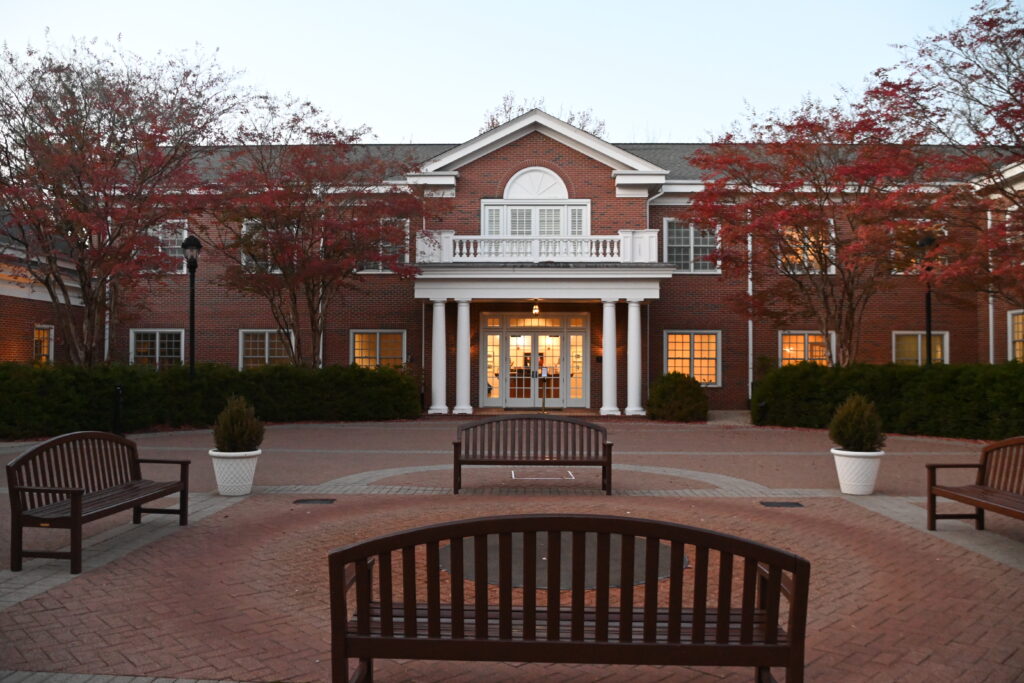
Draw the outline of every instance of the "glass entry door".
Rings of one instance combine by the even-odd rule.
[[[562,383],[562,334],[525,333],[527,334],[508,334],[508,351],[505,355],[508,361],[505,403],[507,407],[538,408],[560,408],[566,406]]]

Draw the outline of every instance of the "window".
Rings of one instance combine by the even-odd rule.
[[[827,365],[829,357],[824,335],[819,332],[795,331],[781,331],[780,336],[780,366],[792,365],[804,362],[809,362],[821,365]],[[830,333],[829,339],[834,348],[834,333]]]
[[[892,261],[891,274],[896,275],[904,275],[908,273],[917,273],[927,254],[936,250],[936,245],[949,234],[947,228],[940,226],[934,226],[931,222],[924,219],[918,219],[913,222],[919,227],[911,229],[908,233],[898,236],[901,243],[889,252]],[[948,262],[948,257],[942,254],[933,254],[931,261],[944,264]],[[920,241],[931,238],[931,244],[922,245]],[[930,264],[924,269],[931,270]]]
[[[148,365],[160,368],[183,364],[184,355],[184,348],[183,344],[184,330],[148,329],[132,329],[130,339],[130,362],[139,365]]]
[[[778,245],[779,269],[786,274],[822,274],[827,267],[827,274],[835,274],[835,235],[834,226],[829,227],[828,236],[822,235],[821,231],[810,228],[797,228],[793,226],[780,226],[780,239]]]
[[[902,365],[924,365],[927,357],[926,346],[926,336],[925,332],[910,331],[912,332],[893,331],[893,362]],[[932,331],[932,364],[948,363],[948,333]]]
[[[400,367],[405,363],[405,330],[353,330],[351,334],[351,357],[354,364],[366,367],[376,367],[381,366]]]
[[[482,200],[481,234],[487,236],[540,237],[582,236],[590,234],[590,200],[549,200],[519,201],[507,200]]]
[[[45,364],[53,362],[53,349],[54,345],[53,330],[53,326],[49,325],[35,325],[33,333],[33,362],[37,364]]]
[[[676,372],[694,377],[702,384],[708,386],[720,386],[720,331],[665,331],[665,373]]]
[[[375,246],[377,252],[383,256],[387,256],[398,255],[398,262],[408,262],[409,221],[406,219],[394,219],[403,227],[405,234],[405,241],[401,244],[394,244],[383,239],[379,240]],[[357,268],[360,272],[367,273],[384,273],[391,272],[385,265],[384,260],[361,261]]]
[[[692,225],[665,218],[664,227],[665,262],[672,264],[680,271],[695,273],[720,273],[719,264],[710,258],[718,247],[716,231],[698,228]]]
[[[187,266],[181,246],[187,234],[188,223],[184,218],[166,221],[150,230],[150,234],[158,240],[158,248],[160,252],[174,259],[175,264],[168,272],[172,273],[183,274],[187,272]]]
[[[255,232],[264,230],[261,226],[259,221],[253,220],[247,220],[242,223],[241,238],[241,266],[248,271],[276,274],[283,272],[275,265],[266,239],[262,236],[254,236]]]
[[[1009,340],[1008,359],[1020,362],[1024,362],[1024,309],[1023,309],[1008,312],[1008,336]]]
[[[294,341],[290,331],[268,330],[239,330],[239,337],[239,365],[240,369],[245,369],[267,365],[286,364],[290,363],[288,351],[289,341]]]

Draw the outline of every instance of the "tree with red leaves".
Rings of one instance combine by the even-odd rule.
[[[830,363],[843,366],[856,361],[860,323],[871,298],[890,281],[893,272],[911,270],[921,254],[916,245],[921,238],[948,229],[948,208],[963,199],[963,194],[945,182],[942,150],[920,144],[925,131],[891,127],[875,115],[869,101],[850,106],[806,102],[792,112],[751,118],[747,130],[736,130],[693,156],[693,163],[705,171],[705,185],[684,217],[705,230],[718,230],[720,245],[717,255],[726,274],[753,279],[753,294],[736,303],[748,314],[782,323],[812,324],[828,338],[835,333],[835,349],[826,343]]]
[[[293,364],[321,366],[326,310],[340,298],[345,289],[358,286],[359,272],[370,267],[409,276],[416,270],[406,262],[407,248],[429,207],[423,196],[393,182],[413,169],[407,160],[382,156],[369,147],[356,145],[368,132],[368,128],[346,129],[327,118],[312,104],[263,96],[255,99],[233,137],[235,145],[220,152],[215,208],[216,228],[207,239],[230,261],[221,282],[231,290],[255,295],[267,301]]]
[[[102,56],[92,44],[79,42],[66,52],[54,48],[17,54],[6,48],[0,54],[0,234],[0,248],[4,250],[5,269],[16,272],[26,282],[45,290],[53,304],[56,323],[74,364],[92,365],[104,359],[104,325],[118,311],[120,294],[176,264],[161,250],[155,233],[168,218],[178,218],[199,182],[192,169],[198,144],[214,140],[223,116],[237,104],[231,86],[234,79],[203,58],[175,57],[149,63],[117,47]]]
[[[1024,16],[1013,1],[984,1],[974,7],[972,16],[961,25],[904,47],[908,56],[895,68],[878,70],[872,93],[879,105],[878,113],[888,115],[891,120],[913,121],[915,125],[927,125],[930,139],[946,146],[957,175],[971,178],[981,196],[988,202],[987,208],[962,222],[975,230],[978,239],[937,245],[934,255],[937,280],[964,283],[1002,297],[1017,306],[1024,306]]]

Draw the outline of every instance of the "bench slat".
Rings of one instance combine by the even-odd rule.
[[[1024,495],[997,490],[981,485],[967,485],[956,487],[935,486],[932,491],[938,495],[971,505],[979,506],[1009,516],[1020,519],[1024,519]]]
[[[112,488],[84,494],[82,500],[83,522],[131,507],[133,503],[142,502],[177,493],[180,488],[180,482],[157,482],[144,480],[123,484]],[[29,522],[51,522],[68,518],[71,511],[71,501],[66,499],[22,512],[22,519]]]

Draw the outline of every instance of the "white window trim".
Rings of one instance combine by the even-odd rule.
[[[179,358],[180,362],[184,365],[186,340],[184,328],[130,328],[129,333],[129,364],[135,364],[135,359],[136,333],[157,333],[157,353],[159,353],[159,333],[179,333],[181,336],[181,342]],[[159,354],[156,360],[159,360]]]
[[[1013,321],[1013,317],[1016,315],[1024,316],[1024,309],[1015,309],[1007,311],[1007,361],[1015,360],[1014,355]],[[1019,358],[1017,362],[1024,362],[1024,358]]]
[[[157,248],[160,253],[166,253],[157,231],[173,224],[180,224],[181,228],[178,237],[178,249],[189,233],[187,219],[167,219],[147,230],[146,234],[158,240]],[[159,272],[169,275],[180,275],[187,274],[187,262],[183,255],[178,264],[172,269],[166,270],[162,270],[154,268],[151,272]]]
[[[591,199],[482,199],[481,203],[480,218],[480,236],[513,239],[567,239],[591,236]],[[560,219],[561,223],[559,235],[539,235],[538,212],[533,212],[531,219],[531,234],[522,236],[509,234],[510,224],[509,212],[511,208],[548,208],[553,207],[562,208]],[[497,235],[486,234],[488,208],[497,208],[501,210],[501,232]],[[581,235],[569,235],[569,221],[570,209],[583,207],[583,222]]]
[[[923,340],[926,334],[925,330],[893,330],[891,333],[891,362],[896,364],[896,339],[897,335],[914,335],[919,337]],[[944,331],[932,330],[933,345],[937,339],[941,339],[942,347],[942,364],[949,364],[949,331]],[[924,365],[924,357],[919,358],[918,366]]]
[[[48,335],[47,364],[54,364],[54,341],[55,329],[54,325],[46,324],[35,324],[33,327],[33,362],[37,362],[35,355],[35,330],[45,329],[49,331]]]
[[[662,258],[664,263],[669,263],[668,251],[669,247],[668,240],[668,231],[670,223],[680,223],[684,225],[689,225],[692,230],[693,224],[673,218],[663,217],[662,240],[663,245],[662,252]],[[717,259],[713,270],[686,270],[675,266],[675,274],[694,275],[722,275],[721,260]],[[721,242],[720,231],[716,227],[715,232],[716,250],[721,248]],[[693,246],[691,237],[691,265],[693,262]]]
[[[355,364],[355,351],[354,346],[356,334],[362,334],[373,333],[377,335],[377,348],[376,353],[378,368],[380,365],[380,334],[400,334],[402,342],[401,361],[404,366],[407,361],[407,331],[404,329],[367,329],[351,329],[349,333],[349,357],[350,365]]]
[[[777,357],[778,367],[783,367],[783,346],[782,339],[784,335],[794,335],[798,334],[809,335],[822,335],[823,333],[819,330],[779,330],[777,334]],[[836,351],[836,335],[834,331],[828,332],[828,341],[830,349],[830,356],[834,360]],[[826,367],[832,367],[830,362]],[[830,359],[826,358],[827,362]]]
[[[404,223],[405,238],[404,239],[403,252],[399,262],[408,264],[410,262],[411,240],[410,220],[406,219],[402,219]],[[392,270],[382,266],[378,268],[360,269],[356,271],[357,274],[364,275],[394,274]]]
[[[238,369],[243,370],[243,365],[244,335],[248,333],[280,334],[287,334],[294,346],[295,338],[293,330],[285,330],[265,328],[248,328],[238,330]],[[265,346],[265,355],[269,348],[269,344]]]
[[[668,346],[668,336],[671,334],[684,334],[697,335],[695,334],[714,335],[716,339],[716,375],[717,381],[714,383],[701,383],[702,387],[715,388],[723,386],[722,377],[722,358],[723,352],[721,340],[722,333],[721,330],[703,330],[681,329],[667,329],[663,331],[663,374],[668,374],[668,363],[669,359]]]

